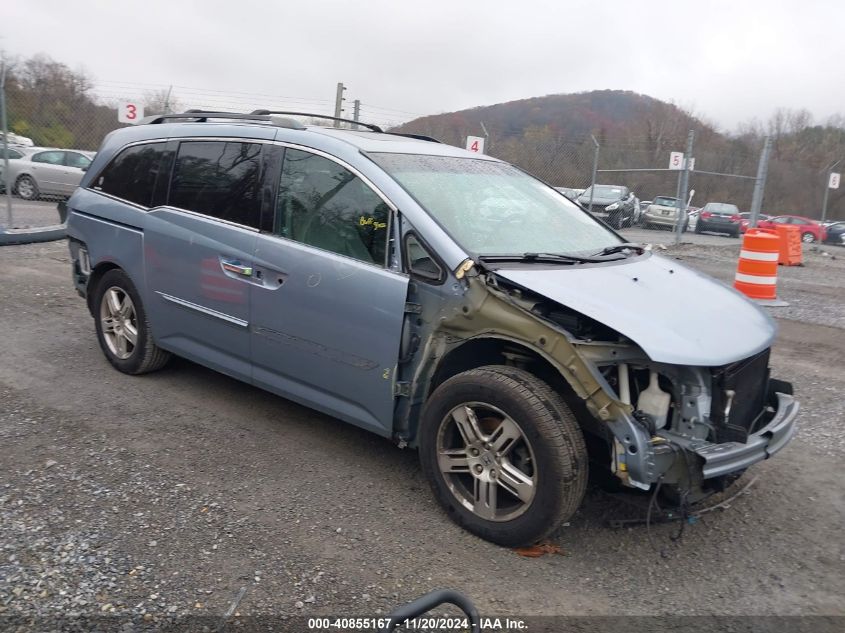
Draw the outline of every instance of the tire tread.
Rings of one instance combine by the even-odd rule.
[[[463,515],[454,509],[456,504],[450,492],[443,490],[435,480],[435,467],[426,460],[427,450],[423,448],[427,441],[434,443],[434,438],[423,437],[420,441],[422,464],[436,497],[458,524],[486,539],[507,546],[515,546],[533,544],[548,537],[576,512],[584,497],[588,480],[588,461],[584,438],[575,417],[559,395],[546,383],[528,371],[516,367],[501,365],[490,365],[468,370],[451,378],[438,387],[430,398],[427,407],[458,383],[472,383],[482,390],[490,390],[496,393],[508,392],[520,400],[532,412],[531,418],[538,431],[531,439],[535,442],[540,439],[556,458],[552,475],[560,482],[553,506],[540,509],[545,513],[542,522],[532,521],[532,525],[518,533],[509,534],[502,528],[490,529],[464,519]],[[435,421],[423,419],[427,430],[436,434]]]

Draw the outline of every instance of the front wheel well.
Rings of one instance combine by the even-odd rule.
[[[440,363],[429,386],[428,397],[441,384],[450,378],[466,371],[489,365],[503,365],[514,366],[529,372],[541,380],[560,396],[574,414],[585,433],[589,453],[599,461],[604,462],[608,453],[608,439],[604,431],[596,431],[601,427],[596,425],[596,418],[591,414],[584,401],[575,391],[557,367],[535,350],[521,343],[495,338],[480,338],[470,340],[449,352]]]
[[[469,340],[447,354],[439,364],[429,387],[429,395],[441,384],[450,378],[465,371],[489,365],[506,365],[518,367],[527,371],[539,378],[567,399],[569,394],[575,395],[569,384],[554,365],[536,351],[525,345],[501,339],[489,338]]]

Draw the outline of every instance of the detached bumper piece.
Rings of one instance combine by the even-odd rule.
[[[702,458],[704,462],[702,471],[704,479],[714,478],[741,470],[770,457],[779,451],[790,441],[796,429],[796,420],[800,405],[791,395],[776,393],[778,406],[774,416],[765,427],[749,435],[745,443],[735,442],[714,443],[698,440],[689,440],[667,433],[666,439],[682,446]]]

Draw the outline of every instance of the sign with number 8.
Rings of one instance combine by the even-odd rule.
[[[139,122],[144,116],[144,109],[143,105],[133,102],[122,102],[118,108],[118,122],[133,124]]]

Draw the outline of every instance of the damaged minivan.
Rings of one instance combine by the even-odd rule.
[[[485,539],[508,546],[536,543],[569,519],[581,504],[590,471],[633,489],[657,491],[692,504],[722,490],[752,465],[783,449],[793,435],[798,406],[789,383],[769,376],[769,355],[776,328],[765,312],[727,286],[624,239],[559,192],[507,163],[436,142],[360,124],[351,129],[304,125],[291,114],[263,110],[247,114],[192,112],[159,116],[109,134],[68,206],[68,230],[74,282],[94,318],[97,338],[107,360],[122,373],[139,374],[162,368],[173,353],[416,449],[436,497],[454,521]],[[729,317],[731,328],[713,327]]]

